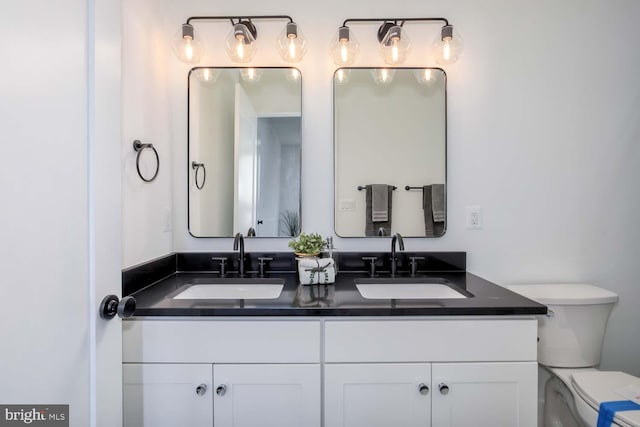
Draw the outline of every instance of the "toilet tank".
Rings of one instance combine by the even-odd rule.
[[[602,346],[607,321],[612,308],[619,298],[616,294],[607,290],[586,284],[529,284],[508,286],[508,289],[547,306],[549,311],[547,315],[539,317],[538,328],[538,362],[543,365],[551,367],[574,368],[595,366],[600,363]]]

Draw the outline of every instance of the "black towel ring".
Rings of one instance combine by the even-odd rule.
[[[137,152],[136,161],[136,166],[137,172],[141,179],[145,182],[152,182],[157,176],[159,172],[160,164],[159,156],[157,151],[152,144],[145,144],[138,140],[133,140],[133,149]],[[151,149],[154,152],[156,159],[157,164],[155,172],[153,176],[149,179],[145,178],[142,174],[140,168],[140,159],[141,153],[147,148]]]
[[[194,161],[192,161],[192,167],[195,171],[195,177],[194,177],[196,188],[200,190],[204,187],[206,180],[206,169],[204,164],[202,163],[197,163]],[[201,168],[203,172],[203,177],[202,182],[199,186],[198,181],[198,173]]]

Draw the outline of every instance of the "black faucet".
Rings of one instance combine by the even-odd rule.
[[[239,273],[240,277],[244,277],[244,263],[245,259],[244,238],[241,233],[237,233],[234,238],[233,249],[234,251],[239,250]]]
[[[400,251],[404,251],[404,244],[402,236],[398,233],[396,233],[392,236],[391,243],[391,276],[394,277],[396,273],[397,268],[396,247],[396,241],[398,242],[398,246]]]

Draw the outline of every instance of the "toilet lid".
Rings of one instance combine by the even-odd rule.
[[[576,284],[531,284],[513,285],[506,287],[510,290],[542,304],[549,305],[581,305],[602,304],[615,303],[618,299],[618,295],[610,291],[592,285],[575,283]]]
[[[601,402],[628,400],[616,391],[628,386],[632,386],[640,388],[640,378],[622,372],[612,371],[593,371],[589,372],[579,372],[572,374],[572,383],[578,395],[593,408],[598,411]],[[636,427],[640,427],[640,410],[635,411],[621,411],[616,413],[615,420],[620,421],[625,425]]]

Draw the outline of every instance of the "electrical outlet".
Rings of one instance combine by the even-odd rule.
[[[483,225],[482,210],[481,206],[477,205],[471,206],[466,206],[465,210],[466,216],[465,215],[466,221],[466,228],[469,230],[481,230]]]

